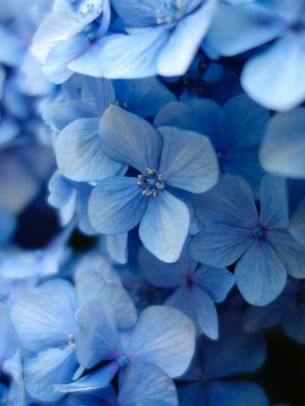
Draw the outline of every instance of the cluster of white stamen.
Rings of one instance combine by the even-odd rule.
[[[156,197],[159,193],[159,192],[165,188],[164,178],[162,174],[157,173],[154,169],[148,168],[146,168],[146,174],[139,174],[138,177],[137,185],[142,188],[143,188],[142,192],[143,196],[151,196]]]
[[[156,9],[156,24],[160,25],[163,24],[171,24],[180,20],[185,14],[185,0],[169,0],[161,2],[160,7]]]

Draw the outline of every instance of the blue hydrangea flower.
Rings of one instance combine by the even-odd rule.
[[[69,283],[63,280],[52,280],[36,288],[32,288],[23,294],[11,310],[12,319],[22,346],[26,352],[24,360],[24,376],[25,386],[30,396],[43,401],[54,401],[59,399],[62,395],[54,391],[53,384],[70,382],[78,367],[75,352],[74,336],[77,328],[75,317],[77,305],[74,289]]]
[[[286,113],[279,113],[273,116],[263,138],[260,150],[260,160],[261,164],[265,170],[274,174],[299,179],[305,179],[305,169],[304,156],[305,152],[304,141],[305,109],[301,107]]]
[[[245,405],[254,406],[268,406],[269,403],[265,393],[259,385],[246,379],[239,380],[233,379],[234,375],[251,373],[260,367],[264,361],[266,356],[266,349],[262,334],[246,334],[240,330],[240,314],[234,313],[221,318],[223,328],[219,340],[213,341],[206,339],[201,339],[198,341],[197,351],[193,360],[192,365],[188,372],[184,375],[183,380],[190,383],[179,385],[178,389],[179,399],[179,405],[184,406],[193,406],[202,405],[217,406],[221,405],[232,406],[241,406]]]
[[[184,250],[180,258],[176,263],[168,264],[163,263],[144,250],[141,251],[139,260],[144,274],[148,281],[154,285],[163,288],[177,288],[167,299],[165,305],[172,306],[180,310],[190,318],[196,326],[199,333],[203,333],[212,339],[218,339],[218,320],[216,307],[214,303],[219,303],[225,300],[227,295],[234,284],[234,277],[227,269],[223,268],[218,269],[204,265],[198,267],[198,263],[192,260],[189,256],[188,252]]]
[[[207,135],[210,139],[216,151],[220,168],[223,173],[229,173],[241,176],[248,182],[255,192],[255,194],[258,194],[260,182],[263,172],[258,161],[258,148],[269,119],[269,115],[268,111],[254,103],[246,95],[239,95],[232,98],[225,103],[222,108],[213,101],[206,99],[204,100],[192,99],[186,102],[174,102],[169,104],[161,110],[155,119],[154,124],[157,126],[173,126]]]
[[[244,314],[243,326],[246,332],[256,332],[260,330],[269,328],[279,324],[281,325],[282,329],[287,336],[301,344],[305,344],[305,290],[304,281],[297,281],[289,278],[286,288],[278,298],[273,302],[266,306],[260,307],[250,307]]]
[[[74,72],[70,68],[70,64],[81,56],[85,57],[87,65],[90,65],[94,71],[95,64],[95,49],[91,46],[93,41],[97,42],[103,37],[109,26],[110,20],[110,6],[109,1],[97,0],[78,0],[72,2],[68,0],[55,1],[52,12],[45,17],[34,37],[33,41],[32,52],[39,61],[44,64],[43,71],[49,80],[55,83],[61,83],[68,79]]]
[[[111,106],[104,114],[101,124],[101,141],[104,152],[112,159],[133,168],[140,174],[136,177],[110,177],[100,181],[91,194],[89,201],[89,216],[92,226],[102,233],[107,234],[119,234],[130,230],[140,223],[139,235],[146,248],[160,259],[166,262],[173,262],[178,259],[188,232],[190,220],[189,210],[183,201],[173,195],[172,188],[180,189],[184,191],[196,193],[204,192],[213,186],[218,180],[218,166],[216,156],[208,139],[200,134],[169,127],[162,127],[157,130],[144,120],[116,106]]]
[[[229,4],[222,2],[219,6],[209,34],[209,44],[220,54],[226,56],[236,55],[252,49],[258,49],[245,65],[241,75],[242,86],[249,96],[262,105],[273,110],[286,111],[296,106],[305,99],[305,85],[302,79],[305,59],[304,45],[305,31],[305,8],[303,0],[256,0],[237,4]]]
[[[100,76],[117,79],[128,78],[140,78],[153,76],[157,74],[165,76],[172,76],[184,74],[190,65],[195,54],[208,29],[214,14],[216,4],[216,0],[167,0],[163,1],[151,0],[145,2],[130,0],[121,1],[113,0],[112,4],[117,14],[122,18],[127,34],[116,34],[107,36],[101,43],[97,42],[94,47],[95,65],[94,69],[87,57],[83,56],[69,64],[70,68],[76,72],[93,76]]]
[[[190,245],[191,255],[201,262],[212,266],[221,267],[232,264],[238,260],[235,271],[236,284],[243,296],[250,304],[261,305],[266,305],[276,298],[282,291],[286,283],[287,273],[295,278],[305,278],[304,270],[305,250],[297,241],[293,239],[288,230],[288,213],[285,180],[266,175],[262,180],[261,189],[260,211],[259,216],[249,186],[240,178],[233,175],[224,175],[216,186],[209,192],[195,198],[196,213],[203,226],[202,231],[196,235]]]

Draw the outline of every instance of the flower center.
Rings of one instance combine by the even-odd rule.
[[[128,365],[129,361],[129,360],[126,355],[121,355],[118,359],[117,361],[120,367],[120,368],[124,368]]]
[[[258,226],[252,230],[252,233],[255,239],[262,239],[264,237],[265,233],[264,229],[260,226]]]
[[[156,197],[159,193],[159,192],[165,188],[165,185],[163,175],[158,173],[153,169],[149,168],[146,168],[145,173],[146,174],[139,174],[138,177],[137,185],[143,189],[142,192],[143,196],[151,196]]]
[[[160,2],[160,6],[156,10],[156,23],[157,25],[166,24],[170,24],[175,23],[180,20],[182,19],[186,12],[185,7],[185,0],[165,0]]]

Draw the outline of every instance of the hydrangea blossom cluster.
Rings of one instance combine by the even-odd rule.
[[[13,0],[0,2],[0,387],[0,404],[13,406],[253,406],[266,406],[276,403],[258,377],[268,358],[266,333],[270,328],[302,346],[305,342],[305,83],[305,0]]]

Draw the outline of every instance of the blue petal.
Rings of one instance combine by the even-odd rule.
[[[75,332],[76,328],[75,318],[76,304],[76,299],[73,287],[69,283],[64,280],[52,280],[36,288],[32,288],[28,292],[24,293],[13,307],[11,311],[11,316],[19,338],[24,348],[30,351],[38,351],[49,346],[58,345],[66,342],[68,337]]]
[[[166,184],[175,187],[195,193],[203,193],[215,185],[218,181],[219,173],[217,158],[213,148],[208,138],[196,133],[171,127],[161,127],[158,129],[161,134],[163,139],[163,145],[159,170],[164,177]]]
[[[291,234],[298,242],[304,246],[305,246],[305,199],[303,199],[299,204],[297,207],[290,220],[289,226],[289,230]]]
[[[61,394],[78,393],[85,393],[97,390],[103,388],[107,387],[119,369],[119,365],[115,362],[113,362],[105,366],[104,366],[96,371],[92,372],[77,380],[70,383],[64,384],[54,385],[55,390]]]
[[[268,239],[273,248],[281,262],[284,266],[286,270],[292,277],[300,279],[305,278],[305,271],[304,267],[305,259],[305,248],[292,238],[288,231],[284,230],[273,230],[268,232]]]
[[[159,54],[157,67],[159,75],[168,76],[172,76],[183,75],[189,67],[201,43],[204,36],[207,32],[213,18],[217,3],[216,0],[207,0],[209,1],[202,2],[200,7],[194,12],[181,19],[176,25],[170,36],[168,41]],[[182,48],[184,52],[180,52]]]
[[[304,131],[305,123],[305,108],[298,108],[286,113],[280,114],[276,114],[271,120],[261,145],[260,154],[260,160],[261,164],[266,171],[273,173],[277,175],[295,178],[305,178],[305,161],[304,163],[305,145]]]
[[[192,322],[182,313],[176,309],[165,306],[150,306],[143,311],[136,326],[126,350],[129,357],[134,358],[140,361],[151,363],[161,368],[169,377],[176,377],[182,375],[188,367],[194,352],[195,346],[195,328]]]
[[[251,304],[261,306],[268,304],[278,296],[282,291],[286,283],[287,275],[286,270],[282,263],[268,242],[263,241],[261,242],[255,242],[247,252],[246,252],[238,263],[235,271],[236,283],[241,293],[246,301]]]
[[[235,282],[234,277],[226,268],[216,268],[210,267],[206,265],[201,265],[197,271],[193,274],[193,278],[194,282],[202,288],[211,296],[215,303],[219,303],[225,300],[229,292],[233,287]]]
[[[48,80],[56,84],[61,84],[72,76],[73,72],[67,68],[68,63],[79,55],[83,53],[89,46],[88,41],[85,35],[80,34],[67,40],[59,43],[52,48],[48,55],[46,60],[45,65],[42,70]]]
[[[116,359],[123,351],[121,343],[118,335],[115,314],[111,306],[102,299],[98,298],[94,298],[80,307],[76,314],[76,317],[79,328],[76,337],[76,352],[79,363],[85,368],[91,368],[101,362],[99,361]]]
[[[227,175],[222,176],[216,186],[206,193],[199,196],[194,196],[194,201],[196,213],[200,221],[204,225],[215,223],[224,224],[229,226],[250,228],[256,225],[258,218],[254,199],[250,188],[244,180],[238,176],[226,174]]]
[[[275,16],[270,10],[256,3],[244,4],[234,6],[226,4],[220,4],[218,8],[208,36],[208,41],[216,51],[222,55],[229,56],[238,54],[251,49],[268,42],[277,37],[285,30],[285,22]]]
[[[111,81],[106,79],[98,79],[87,77],[85,85],[82,94],[82,98],[90,105],[94,106],[97,116],[101,116],[104,112],[115,100],[115,91],[113,85]]]
[[[208,385],[207,396],[209,404],[213,405],[240,406],[269,406],[269,402],[267,397],[261,386],[256,383],[244,381],[234,382],[217,381],[213,381]]]
[[[123,2],[119,0],[113,0],[112,3],[114,8],[117,13],[124,21],[127,26],[136,27],[145,27],[156,24],[156,0],[147,0],[144,2],[139,2],[136,0],[126,0]]]
[[[54,390],[54,385],[67,383],[71,381],[78,364],[76,360],[74,348],[70,347],[66,347],[65,349],[56,348],[52,348],[39,353],[36,357],[27,359],[24,365],[24,376],[26,389],[31,396],[42,401],[55,401],[62,397],[62,395]]]
[[[287,111],[295,107],[305,99],[305,84],[303,80],[302,81],[305,61],[305,56],[303,50],[304,36],[299,35],[292,33],[278,40],[266,50],[250,59],[246,64],[241,75],[241,80],[242,86],[251,98],[263,106],[272,110],[283,111]]]
[[[287,336],[291,338],[301,344],[305,344],[305,314],[303,306],[296,307],[294,302],[290,307],[286,308],[286,313],[283,320],[282,325],[283,330]]]
[[[161,138],[157,132],[148,122],[143,119],[116,106],[112,106],[105,111],[101,123],[101,138],[103,149],[108,156],[115,160],[126,164],[136,169],[143,173],[147,167],[153,169],[157,170],[161,147]]]
[[[288,196],[286,187],[286,183],[285,179],[266,175],[262,180],[261,184],[261,188],[260,211],[259,220],[260,224],[265,225],[269,228],[287,228],[288,224]]]
[[[154,365],[141,362],[134,362],[129,365],[124,376],[124,381],[119,393],[118,402],[121,406],[132,406],[136,405],[155,406],[155,405],[162,406],[178,406],[178,400],[175,386],[173,382],[161,369]]]
[[[187,237],[190,221],[190,215],[187,207],[183,202],[164,190],[158,196],[149,198],[146,197],[148,204],[147,208],[139,228],[139,236],[145,247],[160,260],[166,262],[174,262],[178,260]]]
[[[122,171],[123,166],[117,162],[112,161],[104,154],[100,139],[99,128],[100,119],[96,118],[81,118],[73,122],[64,128],[57,137],[55,143],[55,150],[59,171],[66,177],[78,182],[87,181],[95,181],[118,174]]]
[[[188,287],[186,286],[182,286],[177,289],[175,293],[166,300],[166,305],[175,307],[185,314],[193,321],[200,333],[203,333],[211,339],[218,339],[218,324],[217,311],[213,301],[209,295],[204,290],[197,286]]]
[[[63,130],[67,125],[76,120],[80,118],[91,118],[95,117],[97,113],[94,107],[83,101],[79,100],[69,100],[64,103],[60,103],[55,109],[54,114],[53,121],[56,128],[59,131]]]
[[[10,359],[16,352],[18,347],[18,339],[14,327],[7,311],[2,303],[0,306],[0,329],[1,333],[0,340],[0,360],[1,364],[4,360]]]
[[[101,233],[108,234],[119,234],[130,230],[138,224],[143,216],[148,203],[148,199],[142,195],[142,190],[138,187],[136,178],[122,177],[113,177],[101,181],[93,190],[89,200],[89,218],[93,227]]]
[[[20,39],[16,36],[15,36],[2,26],[0,26],[1,45],[0,48],[0,59],[1,63],[6,65],[13,66],[17,66],[21,61],[24,54],[24,45]]]
[[[191,240],[190,247],[190,253],[193,258],[204,264],[219,268],[230,265],[236,261],[251,245],[253,240],[251,231],[247,229],[234,226],[228,226],[224,224],[211,224],[206,226]]]

